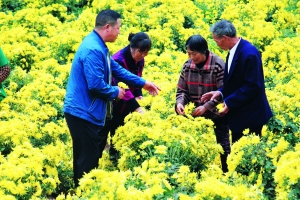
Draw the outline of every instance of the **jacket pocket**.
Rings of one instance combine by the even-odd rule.
[[[106,113],[106,105],[105,101],[99,98],[95,97],[92,101],[90,106],[88,110],[89,114],[92,116],[95,121],[103,121],[105,117]]]

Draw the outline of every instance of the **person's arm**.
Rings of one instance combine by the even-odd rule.
[[[188,89],[186,81],[186,79],[184,71],[184,65],[180,74],[177,86],[176,98],[176,102],[175,109],[176,113],[182,115],[184,114],[184,107],[189,101],[190,103],[190,98]]]
[[[134,98],[142,96],[142,89],[137,87],[133,87],[129,86],[129,89],[126,89],[125,96],[124,94],[123,100],[127,101]],[[129,71],[130,70],[128,65],[127,64],[126,66],[125,59],[117,59],[117,58],[113,56],[114,60],[121,66],[125,69]],[[142,69],[139,69],[139,73],[137,74],[140,78],[141,77],[142,71]],[[114,84],[117,85],[119,81],[114,77]]]
[[[216,63],[217,74],[216,77],[216,85],[218,89],[222,88],[223,86],[223,81],[224,75],[225,63],[223,62],[219,62],[221,63]]]
[[[101,53],[99,57],[99,52],[92,50],[91,49],[83,59],[84,67],[84,74],[87,82],[88,88],[90,91],[94,92],[99,96],[106,99],[111,100],[112,100],[117,98],[119,94],[119,88],[116,86],[112,86],[108,84],[105,80],[105,68],[107,64],[106,57],[102,54]]]
[[[132,86],[142,88],[148,91],[152,95],[156,96],[161,89],[157,86],[157,85],[152,82],[146,80],[128,71],[122,67],[115,61],[111,58],[111,65],[112,73],[114,77],[130,86]]]
[[[223,60],[220,59],[216,61],[215,68],[217,72],[216,77],[216,81],[215,83],[212,79],[211,82],[212,80],[215,84],[216,82],[217,89],[219,89],[223,87],[223,80],[225,64],[223,61]],[[203,106],[208,110],[212,112],[214,111],[216,106],[221,102],[223,101],[222,95],[221,95],[217,97],[212,99],[207,100]]]
[[[141,107],[135,98],[131,98],[133,99],[130,99],[126,101],[126,105],[131,112],[133,112],[137,110],[138,108],[142,108]]]
[[[6,79],[7,79],[10,74],[10,69],[8,61],[1,48],[0,49],[0,83],[1,83]]]
[[[218,91],[214,91],[208,92],[206,93],[201,96],[201,101],[204,102],[211,101],[209,100],[222,99],[223,101],[223,95],[220,90],[216,90]]]
[[[10,74],[10,67],[7,65],[0,67],[0,83],[1,83],[5,80],[7,79]]]
[[[146,80],[130,72],[126,69],[125,69],[117,62],[113,59],[111,57],[111,68],[113,77],[117,79],[119,81],[126,83],[127,85],[141,88],[145,85],[146,81]]]
[[[143,96],[142,89],[138,88],[134,88],[133,93],[134,96],[138,99],[142,99]],[[143,60],[143,62],[141,66],[138,70],[138,76],[141,77],[142,77],[142,75],[144,67],[145,60]]]
[[[260,56],[253,54],[249,54],[244,61],[241,66],[245,69],[245,73],[243,74],[241,78],[243,82],[243,86],[238,89],[225,98],[224,101],[227,106],[230,110],[235,110],[244,105],[249,101],[250,101],[257,96],[258,92],[259,92],[264,88],[264,84],[263,75]]]

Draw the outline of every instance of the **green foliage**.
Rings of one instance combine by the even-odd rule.
[[[61,0],[53,0],[37,1],[33,0],[29,1],[19,0],[2,0],[0,6],[1,4],[1,11],[4,12],[16,12],[23,9],[30,7],[35,8],[40,8],[49,6],[53,4],[64,5],[67,9],[67,13],[70,14],[75,14],[76,16],[80,15],[80,14],[84,8],[90,4],[91,0],[67,0],[69,1]],[[59,18],[61,22],[64,22],[66,19],[62,16],[60,12],[58,11],[53,10],[51,13],[53,16]]]
[[[4,141],[1,137],[0,142],[1,140],[0,145],[0,151],[1,155],[5,156],[9,155],[12,151],[14,146],[13,142],[9,141]]]
[[[239,174],[245,177],[245,182],[248,182],[250,184],[257,184],[263,188],[263,192],[265,196],[269,199],[274,199],[276,196],[275,190],[276,186],[273,175],[276,170],[276,165],[280,157],[286,152],[293,149],[293,147],[286,140],[281,137],[277,135],[268,135],[264,137],[259,141],[257,141],[257,136],[249,135],[251,136],[244,137],[239,141],[233,145],[234,151],[230,156],[229,160],[235,159],[237,156],[241,159],[235,168],[230,168]]]
[[[10,11],[14,12],[22,9],[23,7],[22,1],[18,0],[2,0],[0,6],[1,4],[1,11],[4,12]]]

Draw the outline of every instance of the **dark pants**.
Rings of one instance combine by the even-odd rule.
[[[217,119],[214,119],[213,121],[215,126],[214,130],[216,137],[217,143],[221,145],[225,153],[221,154],[221,163],[223,172],[228,172],[227,159],[227,158],[230,153],[231,149],[229,137],[229,128],[226,115],[222,117]]]
[[[119,126],[118,123],[117,124],[114,118],[110,120],[108,120],[106,121],[105,125],[101,131],[100,131],[102,135],[106,135],[105,145],[107,143],[107,139],[109,132],[111,137],[109,152],[111,156],[112,153],[114,156],[117,152],[117,151],[114,147],[113,143],[112,142],[112,138],[115,134],[115,132],[118,126]]]
[[[73,180],[74,178],[75,187],[79,186],[79,179],[83,177],[84,173],[87,173],[94,169],[98,167],[99,158],[103,157],[102,156],[102,152],[106,146],[107,135],[101,133],[102,126],[96,125],[90,122],[74,116],[67,113],[65,113],[65,117],[67,124],[69,128],[72,139],[73,151],[73,171],[74,175]]]
[[[112,138],[115,134],[117,128],[124,125],[124,119],[129,113],[130,115],[130,111],[124,104],[120,103],[118,104],[114,104],[113,109],[113,117],[112,119],[107,121],[103,129],[103,130],[100,131],[104,133],[102,134],[107,134],[107,136],[109,132],[111,137],[109,152],[111,161],[112,161],[116,166],[119,155],[119,152],[115,149],[114,144],[112,141]]]
[[[257,136],[261,136],[261,133],[263,125],[253,128],[251,128],[249,129],[249,133],[253,133],[257,135]],[[232,143],[233,143],[237,141],[244,135],[243,132],[232,132]]]

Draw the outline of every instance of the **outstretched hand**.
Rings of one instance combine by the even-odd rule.
[[[220,95],[221,97],[221,92],[219,91],[212,91],[207,93],[206,93],[202,95],[201,100],[201,101],[206,102],[210,100],[212,100],[217,99]]]
[[[149,91],[150,94],[154,96],[155,96],[159,93],[157,92],[162,90],[161,89],[153,83],[149,81],[146,81],[144,86],[143,87],[145,90]]]

